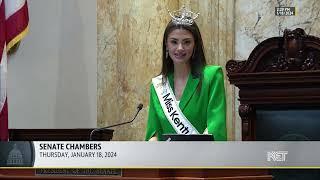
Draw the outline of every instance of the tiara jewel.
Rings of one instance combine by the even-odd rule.
[[[186,9],[185,6],[182,6],[181,9],[171,12],[168,10],[169,13],[172,18],[172,22],[176,24],[187,25],[192,25],[194,21],[199,15],[201,13],[195,13]]]

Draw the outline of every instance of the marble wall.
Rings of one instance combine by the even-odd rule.
[[[236,0],[235,7],[235,28],[236,32],[235,57],[237,59],[247,59],[250,53],[257,44],[268,38],[275,36],[282,36],[284,29],[294,29],[299,27],[304,29],[307,34],[318,36],[320,35],[320,27],[319,20],[320,4],[315,0],[263,0],[259,1],[247,0]],[[293,16],[275,16],[275,8],[280,6],[295,7],[297,15]]]
[[[191,0],[159,0],[155,1],[143,0],[97,0],[97,40],[98,52],[97,82],[98,86],[97,95],[97,122],[99,127],[106,126],[130,120],[134,115],[137,103],[143,103],[145,107],[133,123],[119,127],[114,128],[115,132],[113,140],[143,140],[144,136],[147,119],[149,95],[149,90],[151,78],[159,74],[161,67],[161,49],[163,32],[167,23],[170,19],[166,9],[177,10],[183,3],[194,11],[202,13],[197,20],[203,37],[208,64],[216,64],[224,67],[227,60],[232,59],[234,52],[234,1],[224,0],[203,0],[199,1]],[[234,88],[225,80],[227,94],[228,112],[228,118],[227,123],[229,140],[234,139],[234,119],[235,114],[234,110]]]
[[[302,28],[308,34],[320,37],[320,21],[319,17],[320,9],[320,5],[317,0],[263,0],[259,1],[247,0],[235,0],[235,59],[242,60],[247,59],[250,53],[257,44],[268,38],[276,36],[283,36],[284,29],[289,29]],[[296,12],[296,16],[275,16],[275,7],[280,7],[278,6],[295,7]],[[235,120],[236,124],[235,129],[235,140],[241,140],[241,124],[240,117],[236,115]],[[239,103],[236,99],[234,106],[236,111],[238,110]],[[237,99],[237,94],[234,98]]]

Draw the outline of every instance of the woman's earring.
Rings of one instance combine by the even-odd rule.
[[[169,54],[167,49],[166,51],[166,59],[168,59]]]

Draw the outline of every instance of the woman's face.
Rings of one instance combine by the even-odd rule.
[[[171,32],[168,34],[167,43],[167,48],[169,52],[169,55],[173,61],[174,64],[187,63],[188,63],[191,58],[195,44],[194,38],[191,32],[187,30],[180,28],[181,29],[176,29]]]

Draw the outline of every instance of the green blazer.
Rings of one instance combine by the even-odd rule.
[[[195,78],[190,74],[188,78],[186,86],[180,99],[179,106],[185,116],[193,125],[197,129],[199,133],[203,133],[206,128],[208,128],[208,133],[214,135],[215,140],[227,140],[226,119],[226,104],[223,73],[221,66],[205,66],[203,74],[203,78],[201,86],[199,83],[199,78]],[[176,133],[170,123],[167,119],[162,109],[154,87],[151,83],[150,90],[149,112],[145,140],[149,140],[154,134],[157,134],[159,140],[163,140],[162,134],[172,133]],[[171,88],[174,90],[173,74],[169,74],[168,77]],[[202,89],[197,88],[200,85]]]

